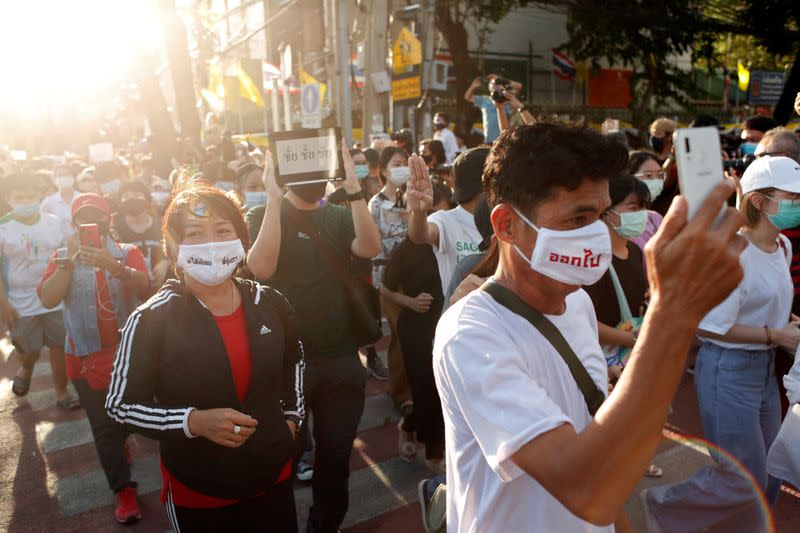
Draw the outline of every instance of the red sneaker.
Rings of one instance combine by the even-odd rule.
[[[141,518],[141,511],[137,499],[137,490],[132,487],[128,487],[116,493],[117,503],[115,511],[115,517],[118,522],[122,524],[131,523],[137,521]]]

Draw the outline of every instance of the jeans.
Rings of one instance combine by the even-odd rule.
[[[315,459],[312,485],[313,503],[309,513],[308,532],[335,533],[346,515],[349,503],[348,495],[349,463],[365,401],[365,371],[356,353],[349,356],[331,357],[306,357],[305,392],[306,404],[313,415],[313,433],[315,445]]]
[[[128,487],[136,487],[136,483],[131,481],[130,467],[125,454],[124,447],[127,434],[126,427],[110,418],[106,412],[105,405],[107,390],[93,390],[85,379],[74,379],[72,382],[80,398],[81,406],[85,409],[91,428],[99,458],[111,490],[117,492]]]
[[[732,456],[746,468],[771,506],[777,500],[781,482],[766,473],[766,455],[780,428],[780,402],[774,362],[774,350],[756,351],[723,348],[705,341],[698,354],[694,377],[705,438]],[[753,484],[730,459],[712,450],[713,465],[701,468],[692,478],[679,483],[657,487],[648,491],[647,502],[653,518],[663,530],[676,533],[701,531],[726,523],[725,531],[759,532],[765,528],[764,519]]]

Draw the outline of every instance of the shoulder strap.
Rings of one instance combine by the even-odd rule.
[[[494,282],[490,281],[479,288],[487,293],[501,305],[528,320],[551,344],[561,356],[568,367],[583,395],[590,413],[593,417],[605,399],[605,395],[598,388],[577,356],[559,331],[552,322],[547,319],[544,315],[527,304],[511,291]]]
[[[619,306],[620,318],[623,322],[631,320],[633,317],[631,310],[619,278],[612,264],[612,265],[609,265],[609,272],[612,283]]]
[[[303,232],[307,234],[323,257],[328,264],[347,289],[354,289],[354,282],[340,254],[335,251],[327,240],[321,234],[309,217],[304,216],[297,212],[293,207],[290,206],[284,210],[290,220],[298,225]]]

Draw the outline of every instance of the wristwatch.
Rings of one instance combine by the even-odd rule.
[[[364,190],[359,190],[359,191],[351,194],[347,194],[346,199],[349,202],[353,202],[358,200],[363,199],[366,201],[366,197],[363,191]]]

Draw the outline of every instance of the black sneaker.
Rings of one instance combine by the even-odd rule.
[[[367,363],[366,369],[368,373],[372,375],[376,379],[382,381],[388,381],[388,370],[378,355],[374,357],[368,358]]]

